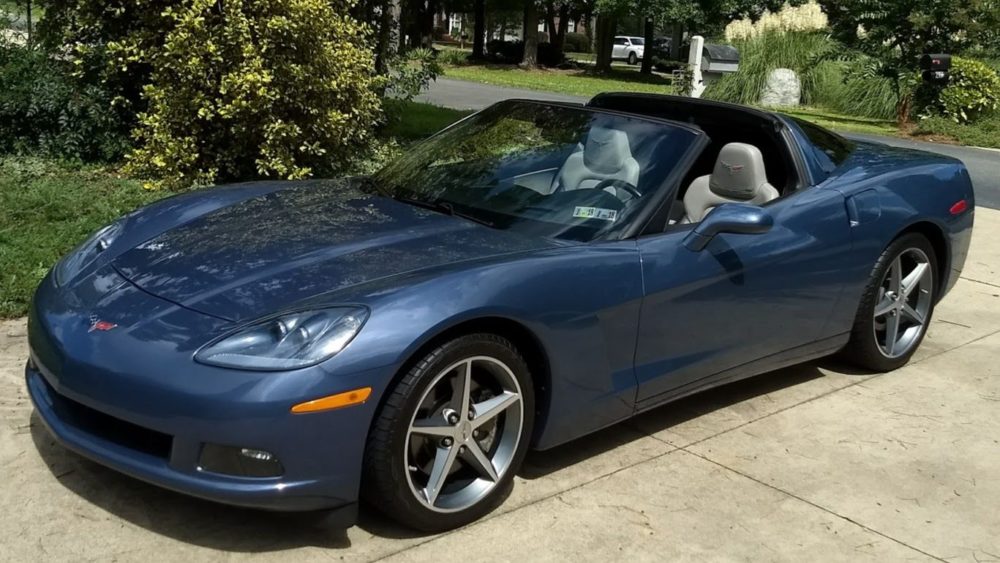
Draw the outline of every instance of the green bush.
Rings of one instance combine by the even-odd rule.
[[[452,65],[460,65],[469,63],[470,52],[462,49],[445,48],[438,51],[436,57],[438,63]]]
[[[161,42],[150,39],[149,31],[129,35],[109,47],[118,60],[151,67],[150,82],[142,89],[148,108],[140,115],[135,137],[139,145],[128,158],[127,173],[154,180],[148,186],[174,188],[256,177],[297,178],[342,171],[365,146],[381,116],[381,91],[386,82],[373,73],[373,59],[363,26],[346,15],[351,4],[346,0],[238,0],[222,3],[212,0],[192,0],[168,7],[159,15],[165,23]],[[160,5],[156,0],[144,0],[135,4]]]
[[[591,53],[591,42],[587,35],[582,33],[566,33],[564,41],[564,52],[587,53]]]
[[[926,84],[919,86],[916,97],[918,110],[922,115],[941,115],[960,123],[974,122],[982,116],[994,112],[1000,103],[1000,74],[986,63],[977,60],[953,57],[949,82],[944,87]]]
[[[110,161],[118,159],[129,148],[128,125],[112,105],[112,95],[100,86],[83,82],[71,74],[67,64],[52,58],[42,52],[14,45],[0,45],[0,153],[26,154],[30,153],[59,158],[84,161]]]
[[[1000,148],[1000,112],[996,112],[990,115],[984,116],[975,122],[968,124],[959,123],[950,118],[939,116],[932,116],[921,119],[918,123],[916,135],[942,135],[950,138],[964,145],[994,148]]]

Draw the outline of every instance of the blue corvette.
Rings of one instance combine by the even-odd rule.
[[[30,314],[26,381],[35,408],[52,434],[69,449],[134,477],[183,493],[234,505],[289,511],[325,510],[341,525],[352,524],[361,498],[407,525],[429,532],[457,527],[481,517],[504,500],[528,448],[545,450],[699,390],[838,352],[868,370],[888,371],[905,364],[920,344],[937,303],[955,283],[965,260],[973,225],[974,197],[968,173],[960,162],[936,155],[856,142],[791,118],[737,106],[666,96],[603,94],[584,105],[507,101],[481,111],[412,148],[373,177],[234,185],[187,193],[147,206],[98,231],[54,267],[37,290]]]

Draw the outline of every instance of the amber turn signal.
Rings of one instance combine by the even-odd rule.
[[[291,412],[295,414],[300,414],[332,410],[364,403],[370,395],[372,390],[371,387],[365,387],[313,400],[298,404],[292,407]]]

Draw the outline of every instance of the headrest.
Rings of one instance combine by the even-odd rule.
[[[632,158],[627,135],[624,131],[595,126],[589,130],[584,149],[584,165],[592,171],[603,174],[612,174],[618,172],[624,165],[627,159]]]
[[[741,143],[729,143],[721,149],[710,179],[709,187],[712,192],[722,197],[747,200],[752,199],[758,191],[767,181],[762,154],[758,148],[752,145]]]

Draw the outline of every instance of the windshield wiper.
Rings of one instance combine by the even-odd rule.
[[[424,200],[396,194],[392,197],[399,201],[447,215],[462,218],[489,227],[494,227],[494,223],[479,217],[456,210],[454,206],[449,202],[440,200],[434,201],[428,200]]]

